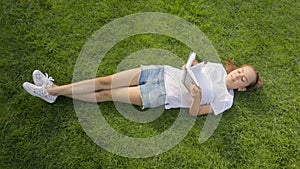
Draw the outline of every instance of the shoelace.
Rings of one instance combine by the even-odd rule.
[[[46,84],[44,84],[40,87],[42,87],[41,94],[43,97],[48,99],[49,100],[53,100],[53,99],[55,96],[49,94],[46,89]]]
[[[42,91],[41,89],[42,94],[46,96],[49,95],[49,94],[46,89],[47,85],[45,82],[41,87],[42,87]]]
[[[54,80],[51,76],[50,78],[47,73],[45,73],[46,79],[48,79],[50,81],[54,82]]]

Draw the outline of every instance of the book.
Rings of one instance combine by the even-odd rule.
[[[187,61],[185,70],[184,71],[183,75],[181,80],[184,85],[189,92],[190,90],[190,86],[192,83],[195,84],[199,87],[199,83],[198,82],[195,74],[197,71],[200,71],[201,68],[199,67],[200,65],[191,66],[196,57],[196,53],[195,52],[191,52]]]

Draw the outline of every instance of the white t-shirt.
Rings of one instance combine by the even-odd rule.
[[[210,63],[204,64],[202,61],[201,66],[200,72],[196,76],[199,86],[202,91],[202,97],[200,105],[210,104],[212,108],[215,115],[219,114],[232,107],[234,94],[232,90],[228,91],[226,87],[226,83],[225,79],[227,74],[222,64],[214,63]],[[186,88],[181,81],[182,76],[184,71],[180,69],[169,66],[164,66],[165,74],[166,101],[165,109],[177,108],[181,107],[182,108],[189,108],[193,100],[193,99],[190,93]]]

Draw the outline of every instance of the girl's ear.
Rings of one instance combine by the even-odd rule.
[[[248,90],[245,88],[239,88],[238,91],[241,91],[244,92]]]

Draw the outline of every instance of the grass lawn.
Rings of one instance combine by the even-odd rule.
[[[0,89],[0,144],[0,168],[147,168],[269,168],[300,168],[300,99],[299,95],[300,87],[300,0],[270,0],[254,1],[232,0],[202,0],[196,1],[188,0],[166,1],[158,0],[122,1],[112,0],[108,1],[62,0],[24,0],[18,1],[0,0],[0,74],[1,78]],[[109,152],[95,144],[85,132],[79,122],[71,99],[60,98],[52,105],[29,95],[22,87],[22,82],[31,81],[32,70],[38,69],[49,73],[58,85],[72,82],[73,70],[78,56],[86,41],[103,26],[118,18],[140,12],[162,12],[172,14],[187,20],[201,29],[214,46],[223,62],[232,57],[238,65],[248,63],[257,66],[265,83],[263,89],[253,93],[236,93],[234,107],[224,113],[219,125],[211,138],[202,144],[198,143],[199,133],[207,116],[198,117],[194,126],[185,138],[171,150],[157,156],[146,158],[130,158],[119,156]],[[157,48],[170,51],[185,60],[191,49],[175,39],[155,34],[133,36],[117,44],[102,61],[97,74],[102,76],[113,73],[124,58],[134,52],[149,48]],[[100,103],[99,107],[107,120],[118,132],[134,137],[148,137],[159,134],[172,125],[178,113],[178,109],[166,111],[158,119],[148,124],[135,123],[123,118],[116,109],[113,103]]]

